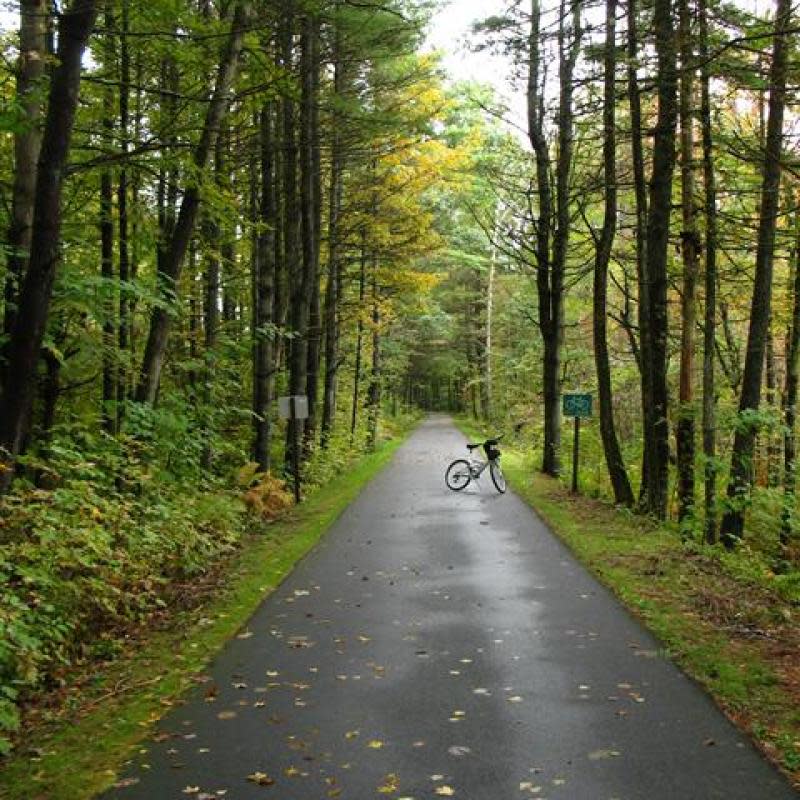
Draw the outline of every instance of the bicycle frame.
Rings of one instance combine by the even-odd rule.
[[[472,458],[469,459],[471,478],[476,479],[480,477],[482,473],[486,470],[490,463],[488,460],[484,461]]]
[[[479,479],[488,467],[494,487],[502,494],[506,492],[506,482],[499,465],[500,452],[496,446],[500,436],[480,444],[466,444],[469,454],[467,458],[460,458],[453,461],[447,468],[445,472],[445,482],[452,491],[460,491],[468,486],[470,481]],[[485,460],[475,457],[472,452],[482,447],[486,454]],[[467,467],[466,472],[463,466]]]

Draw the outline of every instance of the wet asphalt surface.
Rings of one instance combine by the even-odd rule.
[[[121,785],[104,797],[146,800],[198,798],[302,800],[453,797],[468,800],[546,799],[551,800],[788,800],[799,796],[723,716],[706,695],[661,655],[659,644],[583,569],[519,498],[497,494],[488,475],[458,495],[442,482],[446,463],[464,454],[464,439],[443,416],[427,420],[279,589],[264,602],[243,631],[221,652],[196,690],[162,720],[157,732],[120,776]]]

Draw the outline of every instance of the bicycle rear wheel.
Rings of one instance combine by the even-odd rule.
[[[491,478],[498,492],[502,494],[506,492],[507,486],[506,480],[503,474],[499,463],[493,460],[490,464],[490,472]]]
[[[465,459],[460,459],[452,462],[446,470],[445,479],[448,488],[454,491],[461,491],[471,482],[471,472],[469,463]]]

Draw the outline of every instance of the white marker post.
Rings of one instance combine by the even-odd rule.
[[[294,493],[296,505],[301,500],[300,481],[299,450],[300,445],[298,420],[308,419],[308,398],[304,395],[293,395],[279,398],[278,403],[279,415],[281,419],[287,420],[292,429],[292,468],[294,480]]]

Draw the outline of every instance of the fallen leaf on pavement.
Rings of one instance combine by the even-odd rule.
[[[589,753],[588,755],[589,759],[594,761],[606,759],[614,757],[618,757],[622,754],[619,751],[611,749],[601,749]]]
[[[261,786],[271,786],[276,782],[268,774],[258,771],[257,771],[247,776],[247,780]]]
[[[399,788],[399,777],[394,773],[390,773],[385,776],[382,783],[378,788],[378,792],[384,794],[392,794],[397,792]]]

